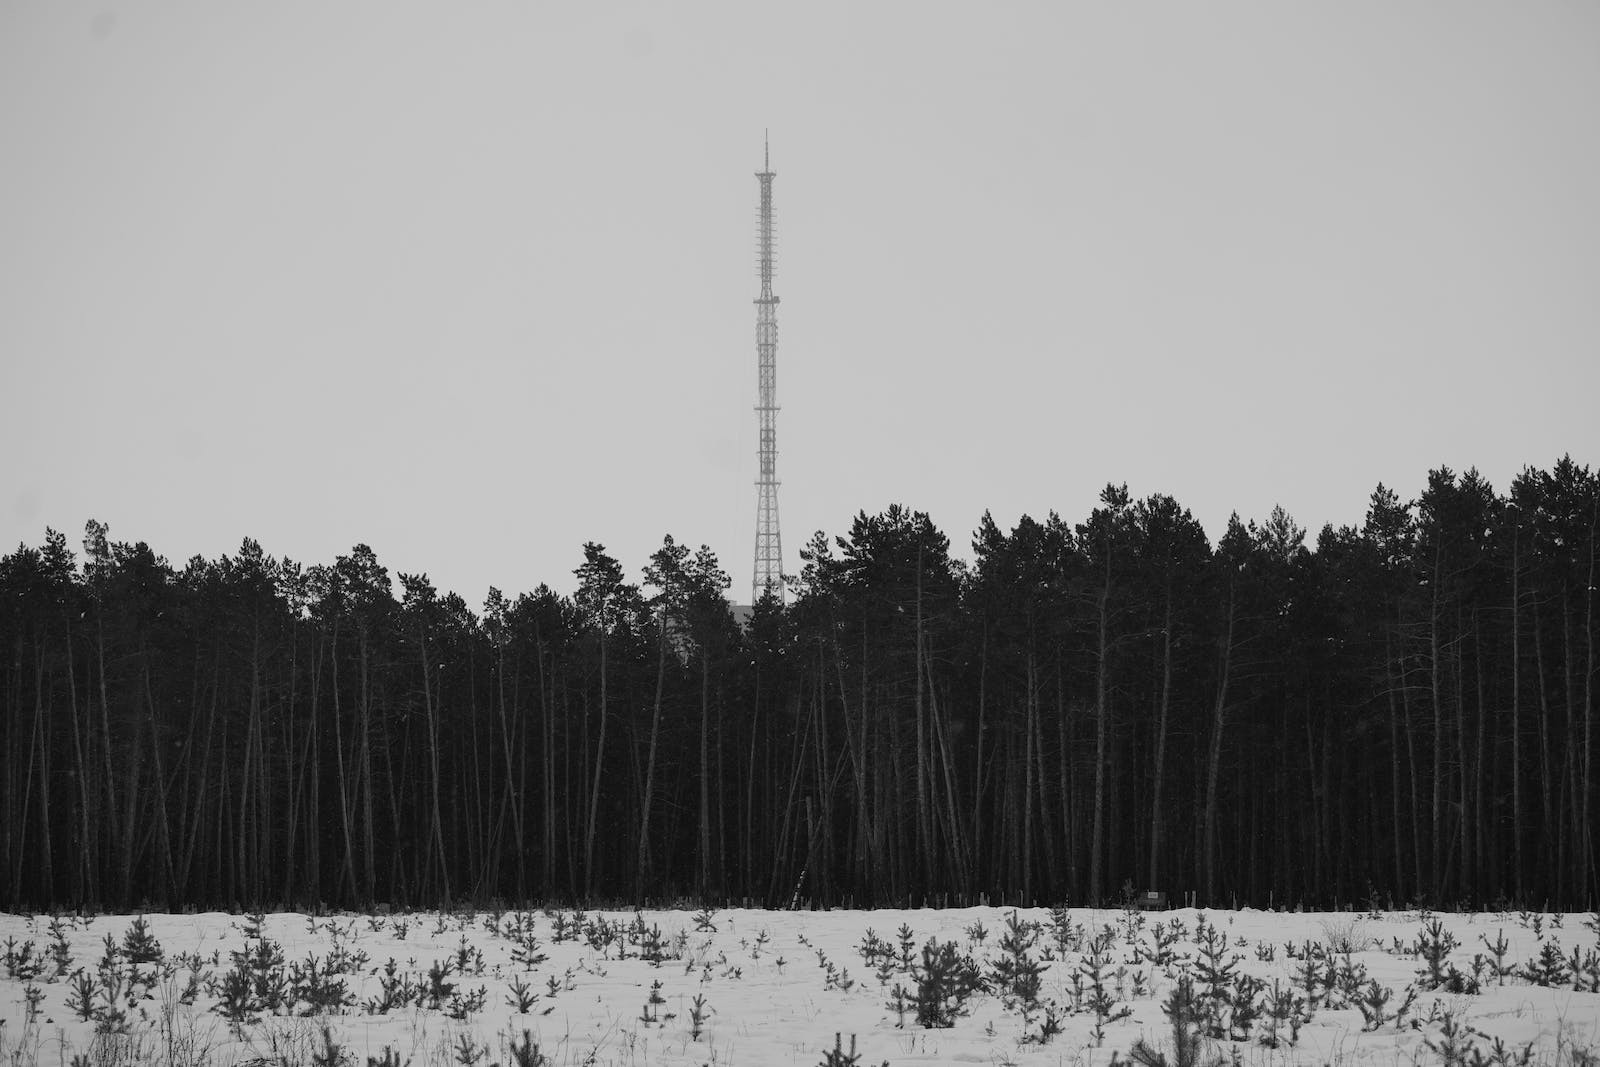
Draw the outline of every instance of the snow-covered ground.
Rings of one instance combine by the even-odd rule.
[[[1016,912],[1022,976],[997,974],[1012,911],[986,908],[957,910],[791,912],[721,911],[430,913],[383,915],[221,914],[71,917],[0,915],[0,1064],[110,1064],[325,1063],[329,1036],[347,1063],[433,1064],[519,1062],[511,1045],[528,1037],[523,1063],[609,1065],[822,1065],[840,1032],[846,1054],[854,1037],[861,1064],[1107,1064],[1146,1042],[1145,1060],[1176,1063],[1173,1025],[1164,1011],[1184,975],[1192,975],[1203,1060],[1257,1064],[1518,1063],[1591,1064],[1600,1048],[1600,939],[1591,916],[1488,913],[1465,915],[1030,909]],[[928,940],[953,943],[957,972],[968,957],[987,988],[936,1003],[922,952]],[[926,1015],[950,1008],[949,1026],[923,1027],[917,1019],[919,983]],[[1098,1041],[1092,958],[1098,941],[1102,960]],[[1037,993],[1026,989],[1029,959],[1043,964]],[[1233,972],[1206,982],[1208,965]]]

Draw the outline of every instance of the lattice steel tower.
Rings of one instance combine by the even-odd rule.
[[[782,554],[777,493],[779,483],[775,473],[776,449],[776,359],[777,337],[776,309],[779,299],[772,291],[774,249],[772,202],[772,182],[775,175],[770,169],[770,154],[764,143],[764,169],[756,175],[760,184],[760,202],[758,240],[760,295],[755,301],[757,308],[756,336],[758,360],[759,392],[758,415],[760,432],[758,498],[752,594],[752,605],[769,589],[782,602],[785,594],[782,572]]]

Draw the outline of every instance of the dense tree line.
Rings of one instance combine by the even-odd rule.
[[[1194,895],[1200,904],[1359,901],[1594,903],[1597,475],[1565,458],[1548,471],[1528,468],[1500,496],[1475,472],[1434,471],[1414,503],[1379,486],[1361,527],[1324,527],[1314,542],[1280,509],[1259,524],[1234,517],[1216,545],[1177,501],[1109,486],[1083,523],[1025,517],[1007,532],[983,516],[964,564],[927,515],[899,507],[856,516],[844,536],[811,538],[788,605],[765,601],[736,623],[716,556],[665,540],[636,582],[599,544],[585,544],[574,597],[543,587],[512,599],[492,590],[480,612],[416,574],[390,575],[367,546],[318,567],[273,558],[248,539],[235,555],[176,566],[90,522],[79,555],[57,531],[0,559],[4,740],[0,907],[413,904],[468,899],[747,900],[763,904],[1113,900],[1129,885]]]

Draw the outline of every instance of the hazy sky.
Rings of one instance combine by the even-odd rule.
[[[1218,537],[1230,511],[1260,519],[1280,502],[1306,527],[1358,522],[1378,481],[1415,496],[1431,466],[1477,467],[1501,490],[1523,465],[1600,458],[1600,5],[1592,3],[756,4],[0,3],[0,545],[38,544],[53,525],[76,546],[90,516],[172,558],[231,553],[250,535],[271,554],[324,563],[366,541],[391,570],[424,571],[478,607],[487,589],[572,588],[584,540],[602,541],[635,579],[664,534],[714,548],[747,597],[756,505],[755,221],[763,129],[770,128],[778,230],[780,506],[788,567],[809,534],[897,502],[929,512],[962,555],[985,508],[1007,529],[1024,513],[1084,519],[1107,481],[1176,496]]]

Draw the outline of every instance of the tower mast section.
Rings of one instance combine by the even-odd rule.
[[[772,291],[774,252],[772,198],[772,182],[775,175],[771,170],[769,148],[764,142],[764,170],[757,173],[760,190],[758,236],[760,295],[755,301],[757,308],[756,334],[758,366],[759,479],[752,595],[752,605],[769,592],[781,602],[785,595],[782,571],[782,554],[777,495],[779,482],[776,477],[776,358],[777,338],[776,307],[779,301]]]

